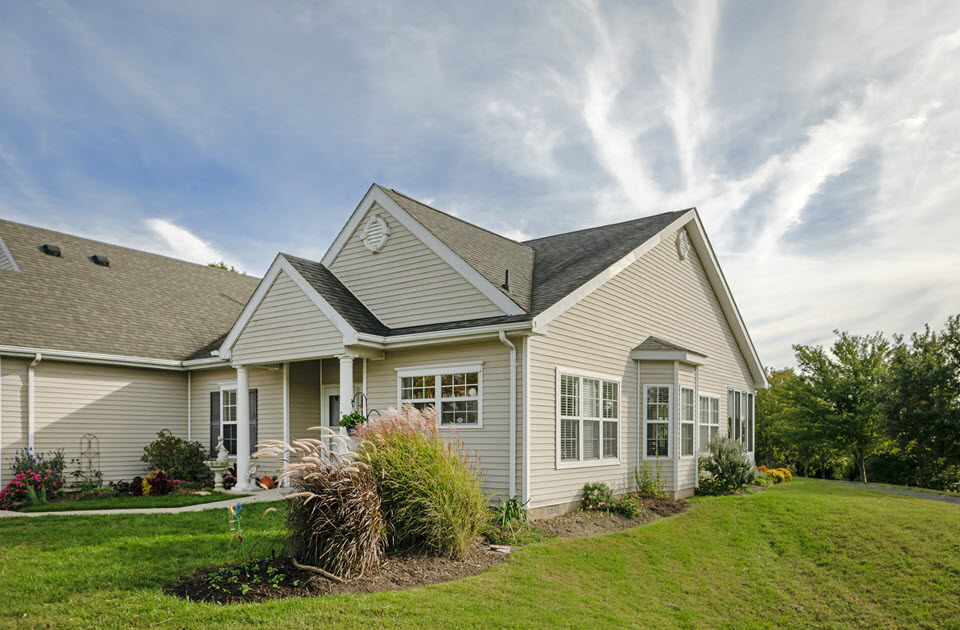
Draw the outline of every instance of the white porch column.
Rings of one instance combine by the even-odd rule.
[[[284,362],[282,366],[282,385],[283,387],[282,396],[283,443],[290,444],[290,362]],[[290,450],[284,449],[283,464],[286,465],[290,463]],[[284,487],[290,487],[290,477],[285,477],[282,482]]]
[[[351,406],[353,395],[353,365],[354,355],[345,354],[338,356],[340,363],[340,376],[339,380],[340,396],[340,404],[339,406],[341,418],[352,411]],[[340,433],[346,436],[346,428],[340,427]]]
[[[250,433],[249,384],[247,368],[241,366],[237,366],[236,414],[237,418],[237,479],[235,489],[241,491],[249,491],[254,489],[248,478],[250,463]]]

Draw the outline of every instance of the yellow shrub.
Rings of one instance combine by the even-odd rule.
[[[786,480],[784,475],[781,469],[770,469],[765,473],[773,480],[774,484],[778,484]]]
[[[788,481],[786,482],[792,481],[792,474],[790,470],[786,468],[780,468],[776,470],[781,473],[783,477],[783,481]]]

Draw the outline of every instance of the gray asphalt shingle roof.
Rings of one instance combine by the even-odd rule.
[[[229,330],[257,286],[258,278],[0,219],[0,234],[21,271],[0,270],[0,345],[85,352],[147,358],[181,360],[201,350]],[[46,255],[39,248],[46,243],[61,246],[61,257]],[[108,257],[109,266],[98,266],[89,258],[96,253]]]

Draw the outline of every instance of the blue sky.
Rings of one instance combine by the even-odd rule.
[[[833,330],[907,332],[960,311],[960,3],[879,2],[477,3],[312,3],[212,2],[3,2],[0,18],[0,216],[201,262],[221,259],[259,275],[280,249],[318,260],[372,181],[387,185],[512,238],[529,238],[697,205],[764,363],[775,367],[792,363],[791,343],[828,343]]]

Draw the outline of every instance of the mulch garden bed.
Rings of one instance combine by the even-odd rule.
[[[645,509],[637,518],[629,518],[619,514],[589,511],[580,511],[537,521],[532,524],[548,534],[560,537],[576,537],[591,536],[627,530],[663,518],[682,513],[689,507],[688,502],[681,500],[643,498]]]
[[[462,560],[453,560],[413,550],[390,551],[378,574],[365,576],[338,583],[311,572],[302,570],[293,565],[288,557],[283,556],[251,563],[248,576],[241,568],[230,566],[211,571],[195,573],[181,580],[169,589],[168,593],[185,599],[221,603],[256,602],[274,598],[311,597],[320,595],[403,590],[430,584],[445,582],[480,573],[503,561],[507,555],[477,544]]]
[[[400,590],[449,581],[481,573],[505,560],[508,555],[484,545],[475,545],[462,560],[454,560],[415,550],[390,550],[379,573],[337,583],[319,575],[298,568],[284,555],[251,563],[247,572],[234,565],[192,574],[182,579],[166,591],[170,594],[186,599],[224,604],[293,597],[311,597],[330,594],[363,593]],[[643,502],[646,508],[640,516],[632,519],[616,514],[582,511],[533,522],[533,526],[549,536],[566,537],[590,536],[627,530],[666,517],[682,513],[689,507],[688,502],[645,498]]]

